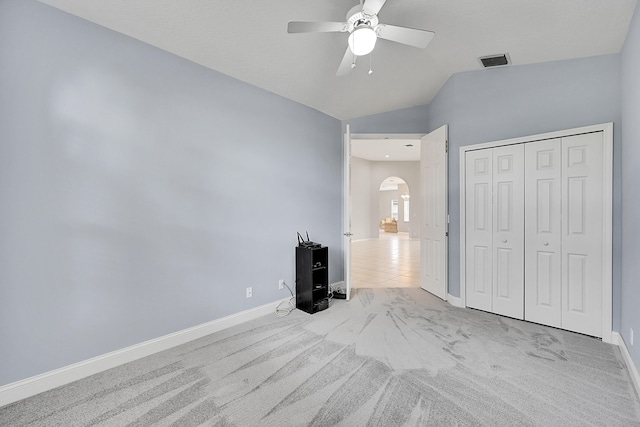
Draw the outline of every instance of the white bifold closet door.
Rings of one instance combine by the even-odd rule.
[[[522,144],[500,147],[492,149],[494,168],[493,181],[494,209],[493,280],[493,312],[499,314],[520,319],[524,317],[524,178],[523,174],[524,164],[524,148]]]
[[[604,196],[603,173],[603,160],[604,143],[602,131],[562,138],[562,312],[562,328],[577,332],[595,336],[602,336],[603,242],[603,200]]]
[[[544,141],[525,143],[525,210],[526,214],[525,227],[525,319],[531,321],[561,328],[562,311],[561,302],[562,264],[561,203],[562,181],[561,140],[558,138]]]
[[[467,201],[466,229],[469,243],[466,248],[467,294],[467,306],[515,318],[524,319],[524,146],[520,144],[468,152],[466,156]]]
[[[525,172],[526,214],[525,237],[525,319],[530,321],[596,336],[602,336],[602,263],[603,219],[602,212],[603,190],[603,138],[600,132],[524,144],[526,163]]]
[[[464,257],[464,271],[466,306],[598,337],[605,337],[609,329],[607,308],[610,303],[610,217],[610,136],[599,130],[564,136],[560,136],[467,150],[464,154]]]
[[[467,243],[465,249],[466,266],[466,306],[486,311],[492,311],[492,291],[493,265],[492,261],[493,241],[493,200],[492,193],[493,189],[492,168],[493,158],[491,149],[466,152],[466,221]]]

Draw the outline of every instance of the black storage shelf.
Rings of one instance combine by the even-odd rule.
[[[317,247],[308,247],[298,246],[296,249],[296,308],[311,314],[328,308],[328,248],[319,246]]]

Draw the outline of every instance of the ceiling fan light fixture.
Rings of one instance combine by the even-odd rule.
[[[358,27],[349,35],[348,42],[349,47],[352,53],[357,56],[361,56],[366,55],[372,52],[375,46],[377,40],[377,36],[374,30],[370,26],[365,24]]]

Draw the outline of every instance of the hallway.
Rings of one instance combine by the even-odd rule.
[[[408,233],[386,233],[381,230],[379,240],[370,240],[352,241],[351,246],[352,253],[351,264],[352,288],[386,288],[409,287],[420,287],[420,243],[418,239],[410,240]]]

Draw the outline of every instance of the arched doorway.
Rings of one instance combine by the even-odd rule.
[[[395,176],[388,176],[380,185],[378,195],[378,223],[380,227],[379,233],[409,233],[411,228],[410,201],[410,192],[408,184],[402,178]]]
[[[373,183],[371,188],[377,190],[375,200],[371,214],[371,223],[378,225],[377,238],[353,241],[351,245],[352,255],[351,259],[352,287],[359,288],[420,287],[420,239],[412,239],[410,235],[411,221],[410,200],[411,196],[409,187],[406,181],[395,175],[385,177],[381,184]]]

